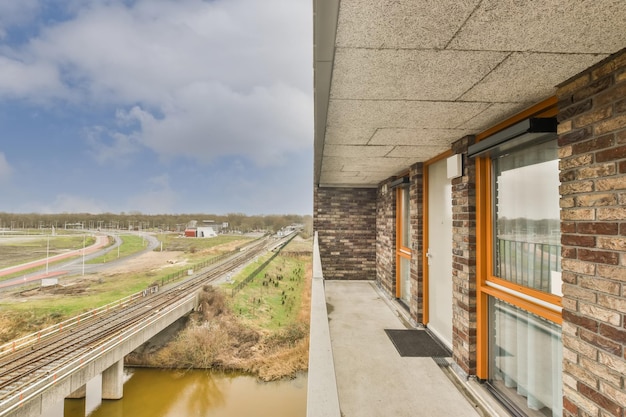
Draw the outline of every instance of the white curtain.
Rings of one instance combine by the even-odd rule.
[[[550,409],[554,417],[562,415],[562,387],[561,383],[562,355],[560,327],[533,314],[522,310],[502,301],[494,300],[493,304],[495,324],[493,328],[495,333],[491,343],[495,343],[491,350],[494,356],[491,362],[491,366],[495,366],[495,372],[491,373],[496,381],[500,380],[507,389],[503,390],[503,394],[510,396],[512,392],[523,398],[528,408],[533,410]]]

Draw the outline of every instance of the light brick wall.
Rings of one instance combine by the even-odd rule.
[[[452,267],[453,281],[453,357],[456,364],[468,375],[473,375],[476,371],[476,228],[476,178],[475,159],[467,157],[468,146],[474,143],[474,136],[467,136],[454,143],[452,147],[454,154],[463,154],[463,175],[452,180],[452,190],[453,236],[452,249],[453,263]]]
[[[321,259],[325,279],[375,279],[376,275],[376,188],[325,188],[315,187],[314,194],[314,230],[318,232]]]
[[[376,278],[379,284],[390,296],[395,297],[396,290],[395,271],[395,238],[396,240],[395,225],[396,195],[395,191],[389,188],[390,179],[380,184],[377,195],[376,246]]]
[[[423,267],[422,263],[423,249],[423,217],[424,213],[423,206],[423,163],[416,163],[410,169],[410,207],[411,215],[410,219],[411,227],[411,236],[413,253],[411,261],[411,293],[410,314],[413,320],[420,324],[423,320]]]
[[[564,416],[626,416],[626,221],[626,52],[622,51],[560,86],[557,93],[559,97],[559,146],[561,176],[562,264],[563,276]]]

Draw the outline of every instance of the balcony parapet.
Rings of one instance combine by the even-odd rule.
[[[313,253],[313,272],[311,300],[310,337],[307,404],[307,417],[340,417],[340,411],[333,354],[331,344],[322,267],[318,241],[318,235],[315,231]]]

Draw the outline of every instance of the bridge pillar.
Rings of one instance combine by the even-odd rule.
[[[123,398],[123,357],[122,359],[113,364],[102,373],[102,399],[113,399],[115,400]]]
[[[86,388],[87,388],[86,384],[76,390],[66,397],[68,399],[81,399],[86,398]]]

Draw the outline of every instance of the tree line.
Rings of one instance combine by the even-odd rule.
[[[8,213],[0,212],[0,230],[37,229],[91,229],[136,230],[182,232],[192,221],[196,221],[198,225],[202,225],[207,221],[212,221],[219,225],[227,224],[227,230],[235,232],[248,232],[260,230],[275,232],[287,226],[294,224],[305,224],[305,230],[312,230],[312,216],[306,215],[285,214],[281,215],[248,215],[241,213],[230,213],[222,215],[201,213],[181,214],[160,214],[152,215],[135,212],[115,214],[111,213],[94,214],[86,213],[68,213],[50,214],[28,213]]]

